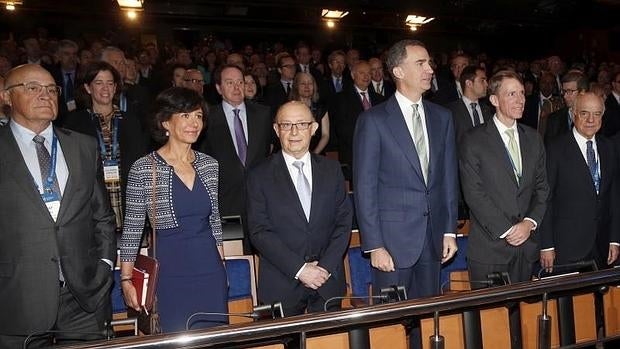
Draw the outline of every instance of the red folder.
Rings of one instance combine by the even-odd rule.
[[[132,282],[137,291],[138,301],[148,312],[152,310],[155,298],[155,294],[159,271],[159,262],[154,258],[139,254],[134,264],[134,269],[132,275]]]

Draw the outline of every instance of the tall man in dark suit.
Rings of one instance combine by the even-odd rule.
[[[499,71],[489,81],[490,102],[496,107],[496,113],[492,120],[479,127],[472,129],[463,139],[459,152],[460,174],[464,197],[469,207],[472,224],[470,229],[468,249],[468,267],[471,280],[486,280],[488,274],[495,272],[508,272],[512,282],[527,281],[531,278],[533,263],[539,258],[537,236],[533,232],[542,221],[545,211],[549,189],[546,178],[545,155],[541,137],[531,128],[515,122],[522,117],[525,100],[524,87],[517,73],[510,71]]]
[[[457,249],[455,235],[457,219],[458,175],[453,122],[450,112],[446,109],[422,99],[422,94],[430,88],[433,71],[429,64],[430,57],[423,44],[415,40],[403,40],[390,47],[386,61],[397,87],[395,96],[363,113],[358,119],[353,142],[353,174],[357,214],[362,240],[362,248],[371,256],[373,289],[378,293],[381,288],[393,285],[405,286],[409,299],[439,294],[440,264],[452,258]],[[413,348],[421,347],[418,330],[412,332],[410,343]]]
[[[338,142],[338,151],[340,163],[344,166],[343,171],[347,180],[353,180],[351,175],[353,155],[353,135],[358,116],[364,111],[384,101],[383,97],[370,89],[369,86],[371,81],[370,74],[370,65],[365,61],[359,61],[352,67],[351,75],[353,82],[353,86],[343,89],[343,91],[337,94],[334,102],[332,115],[335,132]]]
[[[343,75],[345,67],[345,55],[343,51],[338,50],[332,52],[328,57],[328,65],[330,73],[322,82],[320,88],[320,97],[323,102],[329,105],[331,104],[336,94],[340,92],[344,89],[352,85],[351,80],[351,75],[347,76]]]
[[[322,311],[327,299],[336,296],[343,296],[345,292],[343,257],[349,241],[352,221],[352,208],[346,194],[343,177],[337,162],[309,152],[310,139],[318,127],[309,109],[302,103],[294,101],[283,105],[278,112],[273,127],[280,140],[282,150],[248,172],[248,222],[251,239],[260,256],[260,264],[258,284],[258,298],[265,304],[281,301],[285,315],[298,315],[306,311],[311,312]],[[339,308],[339,302],[330,302],[326,308],[332,310]]]
[[[489,106],[481,102],[480,99],[486,97],[488,84],[487,81],[486,71],[482,68],[475,66],[469,66],[464,68],[460,76],[460,84],[463,88],[463,94],[461,98],[453,102],[449,103],[446,107],[452,111],[455,126],[457,145],[466,132],[472,128],[488,121],[493,117],[493,112]]]
[[[595,259],[600,268],[613,263],[618,259],[620,236],[620,215],[617,154],[611,141],[600,135],[596,135],[601,126],[604,109],[604,101],[593,93],[585,93],[576,97],[573,116],[574,124],[573,130],[552,141],[547,148],[547,173],[550,189],[547,212],[541,226],[541,246],[540,258],[542,267],[550,269],[556,264],[565,264]]]
[[[555,84],[554,76],[548,72],[543,72],[539,82],[539,90],[526,98],[523,115],[519,122],[536,129],[540,135],[544,135],[549,115],[562,107],[562,102],[559,97],[553,95],[553,91]]]
[[[223,98],[222,103],[212,107],[211,112],[207,119],[206,134],[198,149],[212,156],[219,162],[219,198],[220,212],[222,216],[240,215],[245,220],[246,205],[245,192],[245,178],[246,170],[258,163],[269,155],[272,137],[271,120],[268,107],[244,101],[244,84],[243,73],[237,65],[225,65],[220,69],[216,70],[214,77],[217,91]]]
[[[59,89],[51,75],[39,65],[30,64],[13,68],[6,77],[6,89],[2,91],[3,98],[11,105],[11,120],[9,125],[0,129],[0,206],[0,302],[0,348],[18,348],[29,334],[53,330],[64,332],[54,334],[57,343],[67,343],[78,340],[103,339],[107,320],[111,320],[110,292],[113,279],[112,269],[116,254],[114,214],[111,209],[102,178],[101,163],[98,159],[95,140],[88,136],[53,127],[51,121],[56,117]],[[50,336],[36,336],[29,348],[50,346]],[[97,335],[83,332],[102,333]]]
[[[577,95],[588,90],[589,84],[587,79],[583,73],[575,71],[570,71],[562,77],[562,94],[565,106],[550,114],[547,118],[547,125],[544,134],[544,138],[545,144],[548,144],[551,140],[572,130],[573,122],[572,109]]]

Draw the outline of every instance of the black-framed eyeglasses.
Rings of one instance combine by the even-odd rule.
[[[43,85],[36,82],[29,82],[27,83],[22,83],[11,85],[4,88],[8,91],[13,88],[20,87],[24,87],[25,92],[30,95],[39,95],[43,91],[44,87],[46,91],[50,96],[59,96],[62,90],[60,86],[54,85]]]
[[[571,94],[571,95],[576,93],[577,91],[578,93],[578,89],[563,89],[562,92],[562,94]]]
[[[306,121],[302,122],[292,123],[288,122],[278,123],[277,124],[280,130],[284,131],[288,131],[293,130],[291,129],[296,126],[297,130],[307,130],[313,122],[314,121]]]

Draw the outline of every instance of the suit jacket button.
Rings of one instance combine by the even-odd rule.
[[[428,210],[427,212],[426,210],[423,214],[423,216],[428,216],[429,214]]]

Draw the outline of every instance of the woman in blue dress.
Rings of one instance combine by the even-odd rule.
[[[207,109],[201,96],[187,88],[173,87],[161,92],[155,102],[155,128],[154,137],[162,140],[164,144],[161,148],[136,161],[131,168],[128,179],[126,199],[126,213],[120,245],[121,267],[121,285],[126,304],[139,311],[136,290],[130,279],[140,244],[144,223],[147,216],[155,216],[150,219],[156,230],[156,257],[160,264],[159,281],[157,287],[158,307],[162,332],[175,332],[185,330],[187,319],[196,312],[227,313],[227,280],[223,262],[222,231],[218,206],[218,162],[208,155],[192,150],[191,146],[198,138],[203,128]],[[195,316],[189,324],[189,330],[227,324],[227,316]]]

